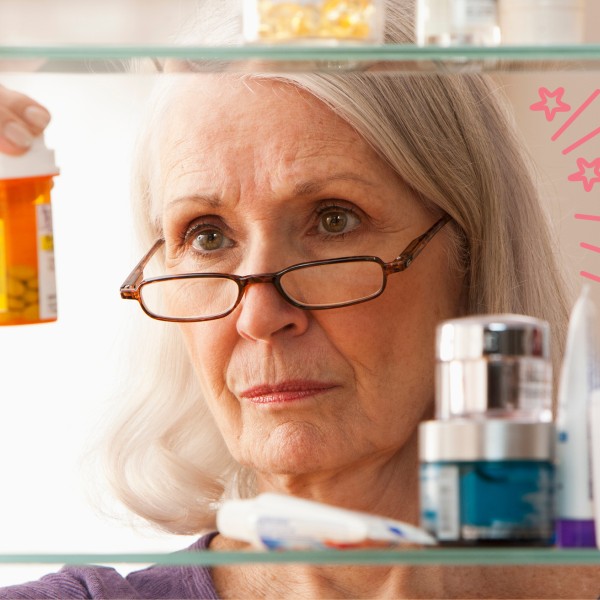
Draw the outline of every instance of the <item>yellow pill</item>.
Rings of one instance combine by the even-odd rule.
[[[22,281],[25,281],[37,278],[37,272],[35,268],[29,265],[12,265],[7,269],[9,276],[13,277]]]
[[[26,291],[26,287],[24,283],[20,280],[14,277],[8,277],[7,282],[7,292],[9,296],[18,298],[22,296]]]
[[[8,300],[8,308],[10,312],[18,312],[22,311],[25,307],[26,306],[24,301],[20,298],[9,297]]]
[[[28,289],[33,290],[38,290],[39,288],[38,278],[34,276],[34,278],[27,281],[27,285]]]
[[[333,37],[344,38],[356,38],[363,39],[368,37],[370,32],[369,21],[372,15],[373,9],[373,4],[372,0],[326,0],[323,5],[322,12],[322,27],[328,31]]]
[[[29,321],[35,321],[39,320],[39,310],[37,304],[35,304],[25,308],[22,312],[21,316],[25,319]]]
[[[304,6],[293,3],[286,2],[278,4],[265,4],[264,9],[261,13],[260,17],[261,25],[261,35],[278,40],[289,39],[301,37],[310,37],[318,34],[320,18],[320,14],[316,7],[309,5]]]
[[[38,301],[38,292],[35,290],[26,290],[23,296],[23,300],[27,305],[31,305],[33,304],[37,305]]]

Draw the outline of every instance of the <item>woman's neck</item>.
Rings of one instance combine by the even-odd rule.
[[[417,438],[416,433],[399,452],[369,457],[368,460],[332,471],[294,475],[269,474],[258,477],[258,492],[274,492],[287,494],[353,510],[363,511],[416,524],[419,518],[418,493],[418,461]]]

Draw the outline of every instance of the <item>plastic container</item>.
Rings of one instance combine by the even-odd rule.
[[[446,46],[494,46],[500,44],[500,29],[498,17],[498,0],[417,0],[416,39],[418,45],[425,46],[429,45]]]
[[[590,441],[592,477],[592,493],[594,504],[594,520],[596,545],[600,550],[600,387],[593,391],[591,395],[589,415],[590,421]]]
[[[584,22],[584,0],[500,0],[500,22],[503,45],[562,45],[579,44],[583,42]]]
[[[525,423],[497,419],[475,420],[457,419],[445,421],[429,421],[421,424],[419,445],[420,467],[421,527],[444,544],[457,545],[520,545],[543,546],[551,545],[554,540],[554,427],[552,423]]]
[[[549,326],[547,322],[523,315],[505,314],[468,317],[445,321],[437,329],[436,354],[436,417],[440,419],[481,417],[519,419],[546,422],[552,420],[552,366],[550,361]]]
[[[285,44],[304,43],[323,43],[328,44],[351,43],[361,43],[378,44],[383,43],[385,16],[385,0],[244,0],[243,17],[244,39],[250,43],[281,43]]]
[[[437,328],[436,351],[436,420],[424,422],[419,427],[421,526],[441,542],[456,545],[550,545],[554,539],[555,426],[552,422],[552,389],[548,322],[522,315],[502,314],[473,316],[444,321]]]
[[[278,550],[313,550],[395,546],[407,544],[433,545],[435,541],[431,536],[410,524],[362,512],[345,509],[306,499],[273,493],[263,493],[251,499],[226,500],[217,512],[217,528],[224,536],[250,543],[259,549]]]
[[[557,430],[557,545],[561,547],[595,547],[594,507],[592,493],[591,440],[594,424],[590,419],[590,407],[593,390],[600,387],[600,316],[591,295],[589,284],[585,284],[571,312],[565,352],[563,359],[558,395]]]
[[[54,160],[54,152],[47,148],[42,137],[37,137],[27,154],[16,157],[0,154],[0,325],[13,325],[51,322],[57,320],[57,304],[54,259],[54,241],[52,225],[51,192],[53,185],[53,177],[59,173]]]

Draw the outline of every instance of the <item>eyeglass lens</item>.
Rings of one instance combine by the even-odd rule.
[[[281,276],[280,284],[284,292],[291,300],[300,305],[309,308],[348,304],[368,299],[379,294],[384,284],[384,274],[380,264],[372,261],[350,261],[338,263],[319,265],[310,265],[290,270]],[[182,278],[151,281],[143,285],[140,291],[142,301],[149,312],[159,317],[183,319],[216,317],[228,312],[235,306],[239,293],[239,286],[236,281],[223,277],[188,277]]]

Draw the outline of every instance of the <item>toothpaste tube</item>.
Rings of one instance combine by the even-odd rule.
[[[372,515],[367,513],[339,508],[317,502],[274,493],[263,493],[252,499],[225,501],[217,512],[217,528],[224,536],[247,542],[260,549],[275,550],[306,550],[387,547],[409,544],[432,545],[436,543],[435,539],[423,530],[406,523]]]
[[[593,390],[600,386],[600,361],[598,345],[600,323],[595,306],[589,294],[589,286],[585,286],[572,311],[559,387],[557,424],[557,544],[562,547],[596,547],[592,493],[591,460],[589,421],[591,395]]]

